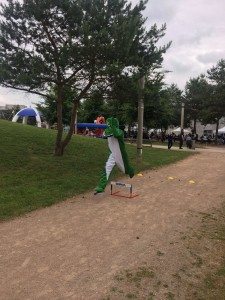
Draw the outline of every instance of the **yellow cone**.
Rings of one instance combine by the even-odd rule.
[[[193,180],[189,180],[190,185],[191,184],[194,184],[196,182]]]
[[[143,176],[143,174],[139,173],[138,172],[137,176]]]
[[[173,180],[174,179],[171,175],[170,177],[169,175],[168,180]]]

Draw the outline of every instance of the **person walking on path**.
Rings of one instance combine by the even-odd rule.
[[[183,146],[184,138],[184,131],[182,128],[181,131],[179,138],[179,149],[183,149],[182,146]]]
[[[188,149],[192,149],[192,138],[191,133],[189,133],[186,140],[187,147]]]
[[[192,138],[192,149],[195,150],[195,145],[197,137],[196,133],[194,132],[193,131]]]
[[[171,148],[173,145],[173,137],[174,139],[173,133],[172,133],[168,135],[168,149],[172,149]]]

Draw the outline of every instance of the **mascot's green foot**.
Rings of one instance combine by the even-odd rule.
[[[95,195],[99,195],[104,194],[104,191],[100,192],[102,191],[97,191],[93,194]]]
[[[104,194],[103,193],[105,192],[104,189],[98,186],[95,188],[95,192],[94,195]]]
[[[134,175],[134,173],[131,173],[129,176],[131,179]]]
[[[129,173],[129,177],[132,178],[134,175],[134,171],[132,167]]]

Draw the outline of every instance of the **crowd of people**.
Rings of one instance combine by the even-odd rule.
[[[215,143],[215,136],[207,135],[203,135],[199,138],[198,134],[194,133],[189,133],[185,135],[183,131],[181,129],[181,134],[178,135],[179,144],[179,148],[182,149],[183,149],[183,145],[186,144],[187,148],[190,149],[195,149],[195,147],[196,143],[205,144],[210,144]],[[171,149],[172,146],[174,141],[176,140],[176,135],[173,133],[172,133],[167,136],[168,144],[168,149]],[[224,145],[225,145],[225,135],[219,135],[217,139],[217,144]]]
[[[199,140],[199,138],[198,134],[193,132],[194,133],[190,133],[184,134],[184,132],[182,129],[181,132],[178,136],[179,144],[179,149],[183,149],[183,145],[186,144],[186,147],[189,149],[195,149],[196,142],[197,143],[201,143],[202,139],[203,140],[201,136]],[[172,149],[171,148],[173,144],[173,140],[174,142],[176,140],[175,136],[177,136],[173,133],[170,133],[168,137],[168,149]],[[208,141],[208,140],[209,139],[205,140]]]
[[[215,136],[213,135],[202,135],[200,138],[199,142],[202,144],[211,144],[215,142]],[[220,144],[225,144],[225,135],[223,134],[224,135],[219,135],[217,139],[217,143]]]
[[[151,141],[155,140],[156,141],[160,141],[163,143],[167,141],[168,145],[169,150],[173,146],[174,142],[179,141],[179,149],[183,149],[184,144],[189,149],[195,149],[195,143],[205,144],[209,144],[214,143],[215,139],[215,135],[203,135],[199,138],[198,134],[193,132],[185,134],[182,128],[180,134],[175,134],[174,132],[167,134],[166,131],[162,131],[159,133],[153,132],[155,131],[149,132],[143,129],[143,139],[147,139]],[[90,130],[89,128],[85,128],[80,132],[77,133],[79,134],[98,137],[104,137],[104,129],[96,128]],[[130,131],[126,131],[124,126],[120,126],[124,133],[124,137],[127,138],[137,139],[137,130],[131,129]],[[105,118],[100,114],[95,121],[96,124],[105,124]],[[225,145],[225,134],[218,136],[217,143]]]

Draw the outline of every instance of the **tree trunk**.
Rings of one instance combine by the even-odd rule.
[[[131,129],[131,125],[129,123],[128,128],[127,136],[130,137]]]
[[[61,145],[56,147],[55,150],[55,156],[63,156],[64,148],[62,143]]]
[[[69,132],[64,140],[62,140],[63,131],[62,114],[62,90],[63,86],[62,84],[58,84],[57,89],[57,112],[58,126],[58,130],[56,142],[55,153],[56,156],[61,156],[63,155],[64,149],[69,142],[73,134],[74,130],[75,121],[77,109],[80,101],[86,94],[92,85],[94,81],[94,71],[92,75],[91,73],[91,77],[90,80],[86,86],[82,91],[78,97],[74,100],[74,103],[72,111],[70,126]]]
[[[74,128],[75,124],[76,115],[79,103],[79,100],[75,100],[74,103],[72,111],[70,124],[70,128],[65,139],[64,138],[63,145],[65,149],[66,146],[69,142],[70,141],[72,136],[74,132]]]
[[[70,128],[64,140],[62,140],[63,129],[62,118],[61,116],[61,119],[58,115],[58,124],[59,122],[59,118],[61,121],[61,126],[62,130],[59,130],[59,127],[58,130],[57,139],[56,143],[55,154],[57,156],[62,156],[65,148],[71,139],[72,136],[74,132],[75,121],[77,109],[78,108],[79,100],[78,100],[74,102],[74,103],[71,116]],[[61,109],[60,106],[58,105],[57,104],[58,111],[63,108],[62,107],[62,100],[61,103]],[[62,117],[62,112],[61,115]]]
[[[58,127],[57,130],[58,130],[57,133],[55,151],[55,155],[57,156],[61,156],[63,155],[64,147],[62,140],[63,129],[62,118],[62,87],[63,86],[59,85],[57,87],[57,122],[58,120],[57,127]]]
[[[218,138],[218,133],[219,123],[219,119],[217,119],[216,124],[216,129],[215,140],[215,144],[217,144]]]

